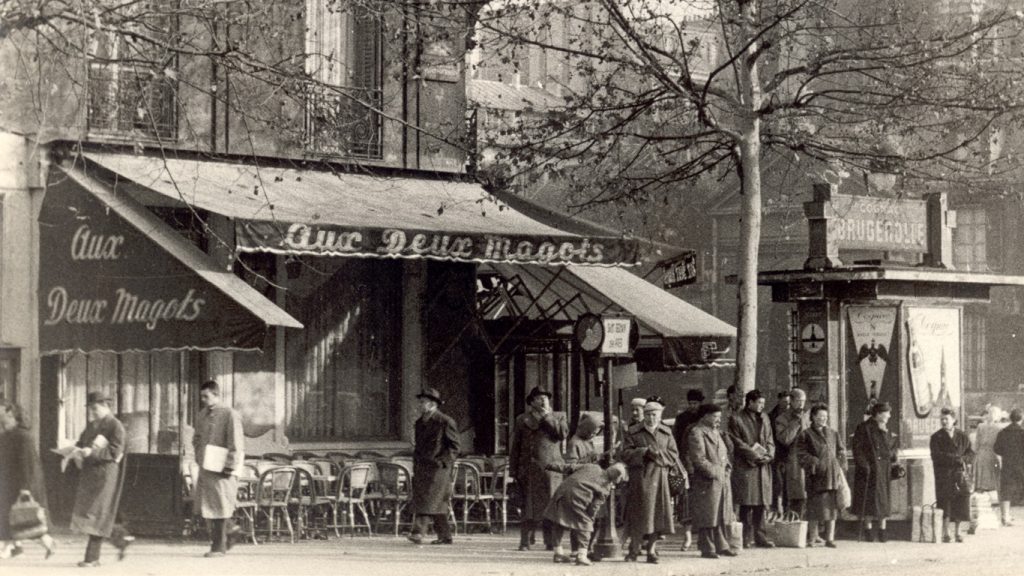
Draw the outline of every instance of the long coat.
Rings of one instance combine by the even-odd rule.
[[[772,476],[770,463],[775,457],[775,445],[770,423],[766,415],[745,409],[735,413],[729,420],[729,432],[734,448],[734,467],[732,475],[733,495],[736,504],[743,506],[770,506],[772,502]],[[759,443],[770,460],[766,463],[759,463],[753,446]]]
[[[689,464],[686,457],[688,448],[687,436],[689,431],[700,419],[697,410],[686,410],[679,413],[676,417],[672,428],[673,436],[680,454],[680,459],[689,471]]]
[[[975,483],[977,492],[997,490],[999,482],[999,468],[994,446],[999,432],[1004,426],[997,423],[983,422],[977,426],[976,437],[976,453],[975,472],[976,478]]]
[[[237,411],[223,404],[212,407],[207,407],[201,410],[197,416],[193,443],[196,461],[200,466],[194,500],[203,518],[214,519],[230,518],[234,514],[238,489],[237,482],[237,474],[228,474],[206,470],[202,468],[206,447],[212,445],[228,449],[224,467],[236,473],[244,464],[244,438],[241,418]]]
[[[48,507],[40,460],[35,441],[28,429],[18,427],[0,434],[0,541],[11,540],[9,521],[9,514],[11,507],[17,500],[21,490],[29,490],[37,503],[44,508]]]
[[[690,502],[693,527],[697,529],[725,526],[733,521],[733,505],[730,476],[733,468],[730,462],[729,445],[721,432],[704,425],[692,426],[687,436],[687,456],[693,471],[690,480]]]
[[[820,429],[813,426],[800,433],[793,450],[798,461],[805,473],[805,484],[807,495],[837,490],[839,486],[846,467],[846,450],[837,432],[827,427]]]
[[[1002,458],[1000,475],[999,500],[1018,503],[1024,499],[1024,428],[1018,423],[1012,423],[999,432],[995,443],[994,452]]]
[[[459,436],[455,421],[438,409],[430,413],[421,415],[415,423],[415,445],[413,457],[412,500],[413,511],[417,514],[430,515],[447,514],[452,494],[453,465],[460,451]]]
[[[959,429],[954,429],[952,436],[941,428],[930,437],[930,449],[934,472],[937,507],[943,510],[945,518],[955,521],[970,521],[970,493],[966,491],[958,492],[955,488],[957,478],[973,463],[974,455],[968,435]]]
[[[777,449],[776,462],[783,482],[782,493],[786,499],[794,499],[801,500],[807,498],[804,470],[798,459],[796,443],[800,435],[809,428],[809,418],[806,410],[797,413],[792,410],[784,410],[775,418],[773,431]]]
[[[851,512],[861,517],[887,518],[891,512],[890,498],[890,467],[896,460],[897,455],[893,439],[889,432],[881,429],[872,418],[858,425],[853,436],[852,449],[855,466],[854,482],[851,487],[852,497]]]
[[[93,449],[92,453],[84,460],[78,483],[71,521],[71,527],[74,531],[92,536],[109,537],[113,530],[119,504],[124,475],[122,461],[125,442],[125,429],[121,422],[111,415],[90,422],[82,433],[76,445],[80,448],[91,447],[98,436],[103,435],[109,443],[105,447]]]
[[[627,465],[629,478],[626,490],[625,533],[637,543],[646,535],[656,532],[664,534],[674,533],[672,498],[668,480],[669,470],[674,469],[685,475],[671,429],[660,423],[651,434],[641,423],[631,426],[623,442],[621,459]]]
[[[595,519],[609,495],[612,486],[605,476],[601,467],[596,464],[583,464],[574,472],[563,480],[550,499],[544,514],[545,519],[569,529],[585,532],[593,532]]]
[[[547,465],[564,463],[560,445],[568,433],[568,425],[564,414],[551,412],[539,419],[531,409],[516,418],[509,456],[509,472],[515,479],[522,498],[522,514],[524,519],[538,522],[544,520],[544,513],[549,500],[561,482],[563,475],[559,472],[546,469]]]

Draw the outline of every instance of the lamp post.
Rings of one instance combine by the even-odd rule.
[[[602,524],[593,552],[596,560],[618,556],[622,551],[616,530],[616,491],[613,487],[606,502],[606,522]],[[609,357],[604,360],[604,376],[602,385],[603,399],[604,437],[604,445],[606,450],[611,450],[614,444],[614,433],[612,415],[612,393],[613,389],[612,374],[612,359]]]

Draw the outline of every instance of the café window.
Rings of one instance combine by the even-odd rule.
[[[295,260],[290,275],[288,311],[303,323],[305,329],[286,332],[287,363],[286,420],[290,441],[354,441],[399,439],[401,406],[401,339],[402,271],[400,262],[356,259],[335,259],[331,262]]]
[[[130,3],[109,11],[108,22],[103,22],[101,16],[96,17],[101,25],[105,24],[116,31],[98,30],[93,33],[88,47],[87,68],[87,100],[86,119],[89,135],[102,138],[128,138],[159,141],[176,139],[177,129],[177,65],[175,55],[159,45],[159,40],[172,37],[178,26],[174,0],[150,0]],[[156,38],[156,43],[141,38]]]

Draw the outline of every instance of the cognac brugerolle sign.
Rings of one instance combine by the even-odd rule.
[[[831,196],[832,213],[828,221],[828,237],[842,249],[880,250],[923,253],[927,251],[927,205],[925,201],[835,194]]]
[[[76,351],[115,351],[171,349],[257,348],[262,347],[265,329],[262,322],[167,251],[140,230],[75,182],[57,173],[56,182],[48,187],[40,216],[40,265],[39,310],[40,346],[43,352]]]

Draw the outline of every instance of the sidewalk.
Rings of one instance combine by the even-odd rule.
[[[744,550],[737,559],[704,560],[695,552],[681,553],[678,534],[662,543],[660,565],[607,560],[588,567],[552,564],[550,551],[517,552],[518,535],[458,535],[454,546],[413,545],[404,539],[388,536],[332,538],[326,541],[308,541],[237,546],[225,559],[202,559],[207,548],[200,542],[141,540],[132,546],[125,561],[117,563],[115,550],[105,545],[103,564],[97,571],[105,575],[190,575],[224,574],[251,576],[302,574],[416,576],[493,575],[559,575],[570,574],[659,576],[780,573],[787,575],[842,576],[892,574],[903,576],[943,574],[999,576],[1024,573],[1024,524],[1008,528],[980,532],[961,544],[921,544],[893,540],[885,544],[838,541],[839,548]],[[84,538],[72,536],[59,537],[60,549],[53,559],[42,561],[42,549],[30,543],[21,557],[0,562],[1,576],[83,574],[75,565],[84,554]]]

